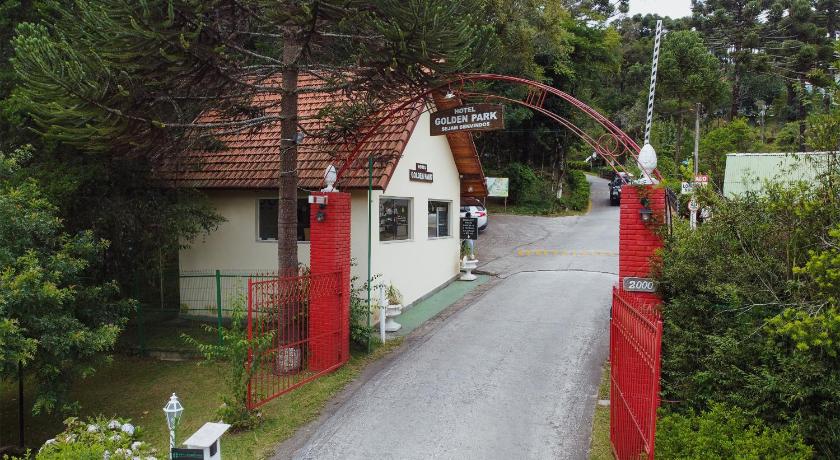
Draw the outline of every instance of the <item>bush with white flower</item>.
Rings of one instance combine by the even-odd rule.
[[[121,419],[107,419],[100,417],[83,421],[73,417],[65,421],[66,429],[54,438],[49,440],[41,447],[36,456],[36,460],[64,460],[68,459],[91,460],[157,460],[156,450],[146,443],[138,440],[141,431],[127,420]]]

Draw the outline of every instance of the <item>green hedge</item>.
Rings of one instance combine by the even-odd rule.
[[[583,211],[589,208],[590,194],[590,187],[585,175],[582,171],[576,170],[572,170],[568,172],[566,181],[569,188],[569,194],[564,194],[560,201],[562,206],[569,210],[578,211]]]
[[[586,171],[591,170],[591,165],[585,161],[569,161],[568,160],[567,165],[568,170],[584,170]]]

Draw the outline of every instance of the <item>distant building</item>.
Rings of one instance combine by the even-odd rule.
[[[833,152],[797,152],[793,153],[735,153],[727,155],[723,191],[725,196],[731,197],[761,190],[766,182],[780,182],[788,184],[803,181],[808,182],[812,181],[819,175],[827,170],[829,165],[836,164],[840,159],[840,154]]]

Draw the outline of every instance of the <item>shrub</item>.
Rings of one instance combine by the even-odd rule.
[[[533,169],[526,165],[519,163],[511,163],[502,172],[503,177],[509,177],[509,199],[512,204],[520,204],[533,201],[538,201],[544,198],[541,193],[544,186],[543,182]]]
[[[569,193],[564,195],[560,200],[561,205],[566,209],[577,211],[583,211],[589,208],[590,194],[590,187],[585,175],[582,171],[572,170],[567,173],[567,182],[569,189]]]
[[[359,285],[359,277],[354,275],[351,280],[350,305],[350,339],[352,344],[359,348],[366,349],[372,334],[373,328],[368,323],[370,312],[368,304],[368,284],[367,279],[363,284]],[[371,290],[371,304],[378,302],[377,291],[374,289]],[[371,286],[374,286],[376,282],[382,276],[379,274],[371,276]]]
[[[112,460],[141,458],[146,459],[155,459],[155,450],[145,443],[137,440],[140,436],[140,430],[132,425],[125,419],[107,419],[100,417],[84,421],[74,418],[70,418],[65,421],[66,429],[53,439],[47,441],[41,448],[36,456],[36,460],[97,460],[108,459]]]
[[[573,160],[571,161],[567,161],[567,169],[571,171],[572,170],[585,170],[587,171],[591,169],[591,164],[585,161],[579,161]]]
[[[669,414],[660,419],[657,426],[656,451],[657,458],[668,459],[761,459],[782,458],[791,460],[812,458],[812,449],[805,444],[795,428],[790,426],[782,429],[770,429],[759,420],[750,416],[740,409],[713,403],[710,410],[699,414]]]
[[[245,313],[241,301],[234,303],[231,318],[231,326],[222,330],[222,343],[203,343],[185,334],[181,336],[187,343],[197,348],[204,357],[206,365],[215,365],[226,362],[228,366],[217,366],[226,373],[224,379],[227,392],[221,396],[222,403],[215,415],[231,426],[232,431],[240,431],[250,429],[258,425],[261,420],[259,412],[247,408],[248,392],[248,383],[253,375],[258,371],[261,360],[255,360],[254,365],[246,366],[249,350],[254,349],[254,356],[260,356],[272,344],[274,337],[273,331],[249,340],[247,334]],[[215,326],[205,325],[207,332],[216,332]]]
[[[704,190],[700,198],[713,209],[713,217],[691,232],[683,222],[675,222],[673,235],[666,239],[659,274],[663,299],[662,390],[665,399],[681,401],[678,411],[704,410],[714,401],[743,408],[773,428],[782,428],[795,421],[805,441],[823,458],[837,458],[840,453],[840,381],[836,371],[840,366],[836,343],[840,342],[834,282],[826,269],[837,244],[831,233],[840,221],[840,208],[832,181],[818,181],[814,185],[769,186],[762,192],[728,200]]]

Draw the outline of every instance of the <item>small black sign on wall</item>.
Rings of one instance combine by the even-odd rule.
[[[478,240],[478,229],[477,218],[460,218],[460,238],[470,240]]]
[[[409,179],[412,181],[426,182],[430,183],[433,182],[433,173],[428,170],[428,165],[423,163],[416,163],[416,169],[409,170]]]

